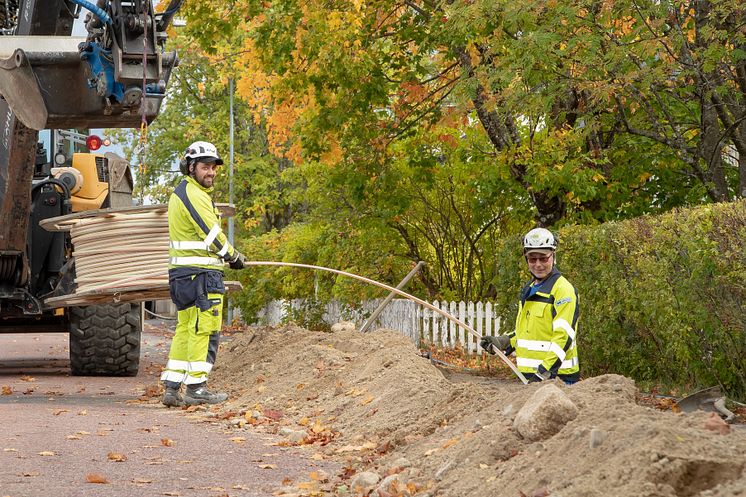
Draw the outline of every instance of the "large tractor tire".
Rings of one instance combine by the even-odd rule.
[[[141,320],[140,305],[127,304],[103,305],[70,308],[69,329],[70,361],[72,374],[76,376],[134,376],[138,374],[140,352]]]

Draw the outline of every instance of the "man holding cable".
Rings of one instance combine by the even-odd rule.
[[[171,344],[168,361],[160,378],[166,389],[161,403],[169,407],[188,405],[221,403],[227,399],[227,394],[212,392],[207,389],[207,378],[216,360],[222,322],[223,297],[225,290],[223,275],[225,262],[233,269],[243,269],[246,259],[230,243],[220,227],[220,214],[211,197],[218,168],[223,162],[213,144],[201,140],[189,145],[179,167],[185,177],[175,189],[169,200],[168,215],[170,245],[169,252],[169,284],[171,297],[178,310],[176,331]],[[187,385],[182,398],[181,384]]]
[[[515,330],[511,334],[496,336],[483,336],[480,342],[481,347],[493,354],[492,346],[508,355],[515,351],[517,368],[532,382],[542,381],[557,377],[569,385],[580,380],[580,372],[577,347],[577,329],[579,314],[578,294],[575,288],[556,268],[556,239],[550,231],[544,228],[534,228],[526,234],[523,241],[523,253],[533,278],[521,291]]]

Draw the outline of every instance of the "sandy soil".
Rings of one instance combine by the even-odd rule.
[[[312,486],[285,485],[276,495],[473,496],[631,496],[746,496],[746,429],[725,424],[713,413],[675,414],[640,405],[635,382],[622,376],[608,375],[586,379],[569,387],[556,380],[551,382],[574,406],[572,419],[559,420],[556,432],[531,442],[516,431],[516,417],[537,391],[547,385],[481,378],[463,382],[463,376],[445,374],[420,355],[410,340],[393,331],[316,333],[292,325],[280,328],[254,328],[236,335],[223,348],[210,382],[231,392],[231,401],[223,408],[248,422],[233,423],[236,429],[265,431],[285,436],[285,444],[308,448],[319,457],[341,461],[345,469],[338,475],[321,475]]]

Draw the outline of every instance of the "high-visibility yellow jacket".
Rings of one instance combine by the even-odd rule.
[[[511,335],[511,348],[515,350],[518,368],[521,372],[530,374],[550,372],[552,377],[559,376],[564,379],[578,380],[580,372],[577,345],[577,328],[579,316],[578,293],[572,285],[555,267],[545,280],[537,285],[529,283],[522,289],[515,330]]]
[[[169,199],[168,216],[170,245],[169,252],[169,269],[190,267],[223,271],[225,261],[235,258],[235,250],[220,227],[220,214],[211,197],[212,188],[205,188],[191,177],[186,177],[176,188]]]

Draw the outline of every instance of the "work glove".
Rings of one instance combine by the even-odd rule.
[[[480,346],[489,353],[494,355],[494,353],[491,346],[493,346],[499,350],[502,351],[506,350],[510,345],[510,339],[507,335],[491,336],[486,336],[486,335],[481,338],[480,342]]]
[[[537,372],[533,374],[533,378],[528,378],[530,382],[532,382],[537,381],[535,382],[545,381],[551,378],[551,372],[549,371],[544,370],[542,366],[540,366],[537,370]]]
[[[242,269],[245,267],[247,260],[244,255],[236,250],[233,258],[228,261],[230,269]]]

